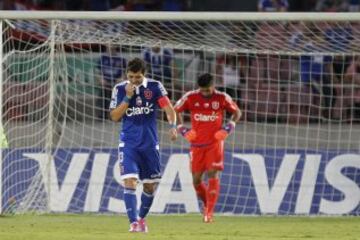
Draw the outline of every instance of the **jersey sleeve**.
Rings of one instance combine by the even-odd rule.
[[[177,101],[174,107],[174,110],[177,112],[182,112],[188,110],[189,110],[189,103],[188,96],[187,94],[182,97],[182,98]]]
[[[238,106],[237,105],[228,94],[225,93],[225,106],[224,106],[226,110],[227,111],[233,113],[237,111],[238,110]]]
[[[157,95],[157,102],[161,109],[162,108],[163,108],[170,104],[170,101],[167,95],[169,95],[168,94],[164,86],[159,82],[158,83],[157,92],[156,97]]]
[[[120,104],[121,100],[125,95],[125,91],[123,90],[122,90],[120,86],[115,86],[112,91],[112,94],[110,103],[109,108],[110,110],[114,109]]]

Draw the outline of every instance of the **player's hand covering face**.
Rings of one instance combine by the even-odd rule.
[[[140,71],[136,72],[128,71],[127,73],[127,77],[130,82],[131,83],[136,86],[138,86],[142,84],[144,77],[143,73]]]
[[[130,82],[131,83],[129,83],[125,86],[126,96],[130,98],[134,95],[135,90],[135,86],[134,84]]]

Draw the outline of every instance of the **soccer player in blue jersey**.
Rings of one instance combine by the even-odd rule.
[[[161,83],[152,79],[145,78],[145,62],[138,58],[135,58],[128,63],[127,72],[127,80],[116,85],[113,90],[110,106],[110,116],[113,121],[117,121],[122,120],[122,129],[120,134],[119,155],[121,166],[121,177],[124,182],[124,199],[127,213],[130,223],[130,232],[147,232],[147,226],[145,220],[153,201],[154,195],[157,185],[161,178],[160,165],[159,143],[158,139],[156,119],[156,113],[158,108],[162,108],[166,113],[169,124],[169,132],[171,140],[177,139],[176,120],[176,114],[170,101],[167,96],[167,92]],[[143,184],[139,214],[137,214],[137,202],[135,193],[138,181],[139,179]]]

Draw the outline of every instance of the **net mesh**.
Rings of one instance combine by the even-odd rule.
[[[6,213],[17,212],[125,212],[122,200],[117,152],[119,125],[108,120],[109,93],[114,83],[107,84],[104,78],[116,81],[125,80],[126,62],[133,57],[149,58],[147,76],[163,82],[173,103],[187,91],[196,88],[196,79],[201,73],[210,72],[215,76],[217,87],[231,95],[243,111],[243,117],[235,132],[226,142],[225,169],[221,176],[221,195],[215,211],[221,213],[244,214],[359,214],[360,185],[359,148],[360,96],[359,23],[348,21],[293,21],[168,21],[70,20],[3,20],[3,55],[2,110],[3,126],[9,147],[2,152],[2,211]],[[188,171],[187,143],[182,138],[173,144],[168,140],[166,119],[162,115],[158,118],[163,172],[167,176],[162,181],[153,211],[166,213],[199,211]],[[332,183],[331,170],[337,171],[333,165],[342,166],[338,183]],[[105,60],[114,61],[109,68]]]

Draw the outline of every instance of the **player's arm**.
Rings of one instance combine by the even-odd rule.
[[[242,115],[242,113],[238,106],[237,105],[231,98],[231,97],[227,95],[225,99],[225,110],[232,113],[232,114],[228,123],[225,124],[224,127],[215,133],[215,138],[218,140],[225,140],[228,136],[230,134],[235,131],[236,124],[240,119]]]
[[[167,103],[167,104],[162,106],[162,109],[165,111],[167,118],[170,127],[169,132],[171,140],[175,141],[177,137],[176,122],[176,114],[174,109],[170,101],[167,96],[165,96],[159,101],[166,101]]]
[[[235,113],[234,111],[230,118],[230,121],[232,121],[236,123],[239,121],[242,115],[242,113],[240,109],[236,106],[236,108]]]
[[[176,123],[176,114],[174,108],[169,99],[167,96],[167,92],[160,82],[159,84],[159,88],[160,94],[158,99],[157,100],[159,106],[165,111],[170,127],[169,132],[170,138],[172,141],[176,140],[177,136]]]
[[[175,109],[178,123],[177,128],[178,131],[184,138],[190,142],[194,140],[195,140],[196,136],[197,136],[195,130],[188,128],[187,127],[183,125],[183,120],[182,113],[178,107],[176,106],[175,105]]]
[[[176,116],[178,125],[182,125],[183,124],[183,120],[182,113],[180,112],[174,111],[176,112]]]
[[[182,136],[187,140],[190,142],[194,140],[195,140],[196,136],[197,136],[195,131],[193,129],[187,128],[187,127],[183,125],[183,121],[182,112],[186,110],[188,110],[188,100],[187,95],[185,95],[175,104],[174,108],[176,112],[178,124],[177,129]]]
[[[166,114],[168,122],[169,122],[170,127],[169,132],[171,140],[176,140],[177,137],[176,122],[177,119],[175,111],[172,105],[169,100],[169,104],[164,107],[163,108]]]
[[[112,98],[112,106],[110,106],[111,111],[110,112],[110,116],[111,120],[116,122],[121,120],[127,109],[129,105],[130,100],[133,96],[134,95],[135,87],[133,84],[129,83],[127,85],[126,83],[125,90],[126,94],[119,105],[117,106],[116,107],[116,102],[114,105],[113,101],[115,101],[117,97],[116,94],[116,90],[114,89]]]

